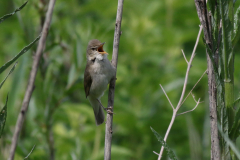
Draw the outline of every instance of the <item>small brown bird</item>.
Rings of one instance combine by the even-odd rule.
[[[84,78],[84,86],[86,97],[89,101],[93,108],[95,117],[96,124],[99,125],[103,123],[105,118],[105,117],[100,99],[103,95],[111,79],[115,77],[116,71],[115,67],[113,67],[107,57],[107,52],[104,51],[103,48],[104,43],[101,43],[98,39],[94,39],[89,41],[87,49],[87,64],[85,69]]]

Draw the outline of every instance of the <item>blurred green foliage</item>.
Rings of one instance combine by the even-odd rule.
[[[115,96],[112,159],[117,160],[154,160],[158,158],[152,151],[159,152],[161,147],[151,130],[150,125],[163,137],[166,131],[172,115],[172,109],[158,84],[163,85],[174,106],[179,100],[187,65],[180,50],[183,49],[188,59],[193,49],[200,24],[193,1],[154,0],[150,1],[144,0],[124,1],[122,25],[122,33],[120,43],[116,87]],[[51,27],[48,36],[46,48],[41,61],[27,115],[17,148],[14,160],[22,160],[31,150],[34,145],[36,146],[29,158],[36,160],[49,159],[51,150],[55,152],[55,159],[64,160],[90,159],[95,160],[103,159],[105,125],[96,126],[92,109],[85,97],[83,86],[83,75],[86,63],[85,51],[88,41],[96,38],[105,43],[104,48],[109,54],[109,59],[111,59],[117,5],[117,1],[102,0],[101,2],[96,0],[57,0],[55,7]],[[208,110],[207,76],[204,77],[193,91],[196,98],[203,101],[194,112],[177,117],[169,136],[167,143],[174,151],[179,159],[190,160],[210,159],[210,132]],[[38,36],[44,21],[47,5],[46,0],[39,1],[29,1],[27,6],[15,16],[2,23],[0,27],[0,66],[4,64],[20,50]],[[4,105],[6,96],[9,91],[8,116],[0,143],[0,159],[7,159],[13,133],[17,118],[25,92],[35,49],[20,58],[18,65],[12,75],[1,89],[0,102],[0,110]],[[191,68],[187,93],[192,88],[207,67],[205,50],[202,40],[197,49],[197,53]],[[25,2],[21,0],[13,1],[0,1],[0,16],[12,11]],[[181,108],[180,112],[192,109],[196,104],[190,96]],[[236,91],[240,89],[239,78],[240,67],[235,67],[235,85]],[[103,105],[107,106],[107,90],[102,100]],[[236,62],[240,60],[237,53],[235,57]],[[0,75],[0,80],[4,80],[4,76]],[[239,51],[239,45],[234,50]],[[50,139],[52,135],[55,143]]]

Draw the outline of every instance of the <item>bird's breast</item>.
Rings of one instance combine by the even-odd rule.
[[[113,77],[115,73],[115,69],[112,66],[108,59],[105,59],[99,60],[97,58],[92,66],[92,70],[93,72],[91,74],[92,80],[92,84],[90,90],[90,94],[95,95],[97,97],[101,97],[106,89],[110,81]]]

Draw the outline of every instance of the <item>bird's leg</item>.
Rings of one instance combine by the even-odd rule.
[[[115,114],[111,111],[112,109],[112,107],[109,107],[105,108],[102,104],[98,98],[97,100],[102,108],[108,113],[111,114]]]

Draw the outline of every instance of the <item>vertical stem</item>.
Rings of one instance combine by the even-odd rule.
[[[123,4],[124,0],[118,0],[118,6],[117,11],[115,28],[114,37],[113,49],[112,60],[112,64],[116,69],[117,72],[118,53],[120,37],[121,33],[121,25],[123,8]],[[112,136],[113,130],[112,132],[113,114],[108,113],[107,116],[105,132],[105,145],[104,156],[104,160],[111,160],[111,146]],[[116,74],[114,78],[114,79],[111,80],[109,87],[108,103],[108,107],[113,113],[114,99],[115,84],[116,78]]]
[[[55,160],[55,153],[54,144],[54,140],[52,128],[52,122],[47,122],[50,124],[47,124],[46,138],[48,143],[49,152],[49,156],[50,158],[48,159],[52,160]]]
[[[28,84],[22,104],[21,110],[18,117],[16,125],[14,134],[12,140],[11,149],[10,147],[10,152],[8,160],[13,160],[14,158],[16,148],[18,139],[20,133],[26,116],[26,112],[27,112],[30,99],[34,88],[34,84],[37,72],[40,59],[42,53],[45,48],[46,41],[47,35],[50,25],[53,11],[54,5],[56,0],[50,0],[46,18],[43,29],[41,38],[40,38],[39,42],[32,66],[32,70],[31,70]]]
[[[208,71],[208,78],[209,96],[209,103],[210,117],[211,135],[211,160],[220,160],[221,155],[220,152],[220,148],[218,136],[217,115],[217,100],[216,98],[217,94],[215,76],[212,62],[208,54],[207,53]]]

